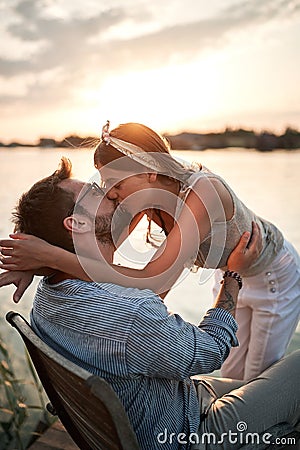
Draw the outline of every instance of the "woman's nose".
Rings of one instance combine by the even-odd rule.
[[[106,195],[109,200],[116,200],[118,199],[118,195],[115,189],[113,188],[112,188],[107,191]]]

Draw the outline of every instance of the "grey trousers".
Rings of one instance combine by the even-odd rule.
[[[191,449],[235,450],[243,447],[250,448],[266,448],[268,444],[280,444],[279,440],[275,441],[272,437],[270,429],[278,424],[287,423],[300,431],[300,349],[282,359],[267,369],[259,376],[247,382],[223,378],[203,377],[199,380],[197,386],[200,408],[201,422],[198,433],[198,443],[195,436],[189,441],[196,444]],[[296,447],[291,445],[291,449]]]

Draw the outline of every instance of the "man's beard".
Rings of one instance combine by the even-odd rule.
[[[119,239],[124,231],[128,230],[130,224],[132,220],[132,214],[127,211],[126,209],[119,205],[115,211],[113,215],[113,219],[111,225],[111,229],[114,243],[117,244]],[[129,230],[128,233],[126,231],[126,235],[129,234]]]
[[[113,244],[113,239],[111,229],[111,225],[112,221],[113,213],[112,214],[108,214],[100,216],[96,216],[95,219],[95,236],[98,241],[102,244]]]
[[[95,219],[95,236],[98,241],[103,244],[112,244],[116,245],[123,231],[128,228],[132,219],[132,215],[126,210],[119,207],[112,213],[104,215],[96,216]]]

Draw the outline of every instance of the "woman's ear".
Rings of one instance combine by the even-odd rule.
[[[91,231],[92,227],[92,226],[88,218],[84,217],[85,216],[71,215],[73,216],[66,217],[63,221],[64,226],[66,230],[71,232],[74,233],[85,233]]]
[[[148,179],[149,183],[152,183],[156,181],[157,177],[157,173],[153,172],[152,173],[148,173]]]

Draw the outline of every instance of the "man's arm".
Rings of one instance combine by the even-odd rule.
[[[222,285],[215,302],[214,308],[222,308],[231,313],[235,318],[235,313],[238,297],[239,287],[237,282],[235,279],[226,277],[223,281]]]

